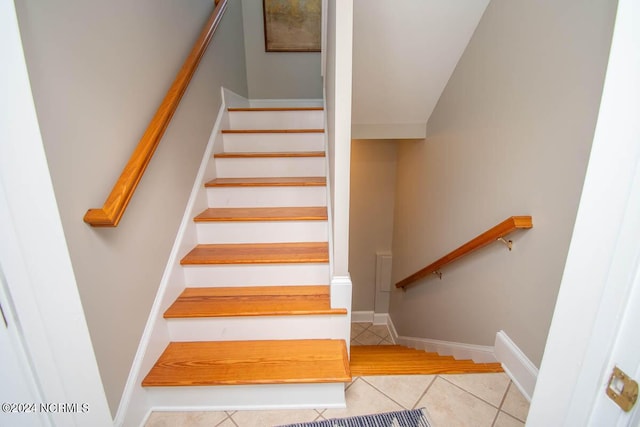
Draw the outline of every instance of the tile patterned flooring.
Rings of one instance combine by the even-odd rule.
[[[524,427],[529,408],[529,404],[504,372],[487,374],[371,376],[354,377],[352,382],[346,386],[347,409],[319,409],[256,411],[180,412],[153,412],[145,427],[265,427],[270,426],[353,416],[406,409],[426,408],[432,422],[432,427]],[[393,343],[386,326],[374,325],[367,323],[353,323],[351,345],[388,345]]]

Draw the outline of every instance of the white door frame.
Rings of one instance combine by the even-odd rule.
[[[639,325],[634,325],[632,304],[639,304],[640,282],[637,277],[640,265],[640,3],[636,0],[619,0],[610,56],[592,150],[565,269],[527,422],[527,426],[624,426],[638,420],[638,403],[633,413],[625,413],[605,396],[605,388],[613,366],[623,364],[620,368],[632,376],[640,374],[637,350],[638,338],[634,343],[626,340],[630,328],[637,337]]]
[[[45,412],[38,406],[35,414],[22,414],[26,417],[37,417],[46,424],[50,421],[55,425],[76,426],[102,426],[113,425],[100,377],[65,240],[45,155],[28,77],[13,0],[0,0],[0,106],[0,265],[5,277],[13,314],[19,326],[26,353],[22,362],[31,367],[40,395],[47,406]]]

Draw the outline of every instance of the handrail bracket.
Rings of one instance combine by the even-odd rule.
[[[440,270],[436,270],[431,273],[434,274],[441,280],[442,280],[442,272]]]
[[[500,237],[496,239],[496,240],[502,243],[507,247],[509,251],[512,251],[513,243],[513,241],[511,240],[506,240],[502,237]]]

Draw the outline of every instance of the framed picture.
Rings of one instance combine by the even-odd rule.
[[[319,52],[321,41],[321,0],[263,0],[263,6],[265,41],[265,51],[270,52]]]

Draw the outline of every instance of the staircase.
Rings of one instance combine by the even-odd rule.
[[[346,307],[332,307],[330,291],[326,171],[323,113],[322,108],[242,108],[228,110],[225,118],[227,125],[221,133],[222,147],[209,161],[215,177],[204,184],[208,208],[194,217],[197,242],[180,261],[185,288],[164,313],[170,341],[142,382],[156,404],[195,406],[204,404],[231,407],[305,405],[338,406],[344,403],[344,383],[351,380],[345,337],[349,327]],[[183,392],[175,394],[176,386]]]
[[[377,346],[351,346],[351,356],[350,367],[352,375],[356,376],[377,375],[398,375],[419,374],[423,375],[438,374],[456,374],[504,372],[500,363],[477,363],[471,360],[458,360],[451,356],[443,356],[433,352],[427,352],[398,345],[381,345]]]
[[[153,355],[142,372],[148,372],[141,382],[144,392],[139,398],[154,410],[185,409],[212,410],[345,406],[344,383],[351,381],[351,375],[429,374],[502,371],[499,364],[478,364],[398,346],[352,346],[350,363],[346,341],[350,327],[347,307],[333,306],[330,283],[326,170],[323,112],[321,108],[237,108],[226,111],[222,120],[223,130],[219,133],[201,180],[203,184],[190,211],[193,217],[182,238],[182,257],[175,266],[157,320],[159,326],[149,345]]]

